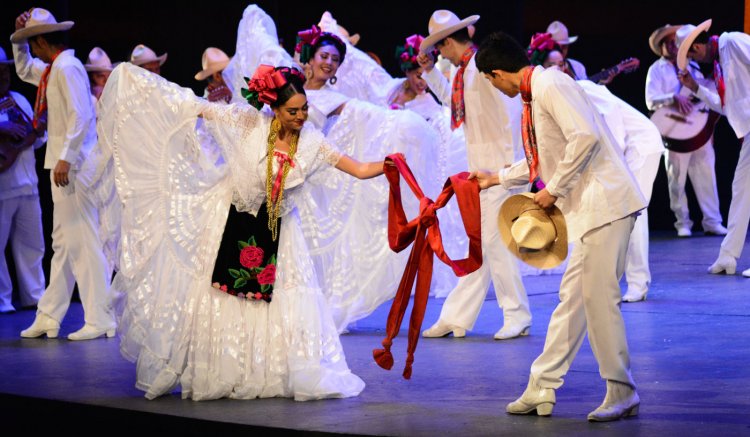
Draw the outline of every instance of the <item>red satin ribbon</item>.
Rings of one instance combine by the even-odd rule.
[[[258,67],[252,77],[248,82],[248,90],[257,92],[259,101],[266,104],[270,104],[276,101],[277,97],[276,90],[286,84],[286,80],[280,70],[275,70],[273,66],[263,64]]]
[[[385,349],[375,349],[372,354],[380,367],[390,371],[393,365],[393,357],[390,349],[393,339],[398,333],[409,302],[412,288],[416,277],[416,286],[408,336],[407,358],[403,376],[406,380],[411,378],[412,364],[426,308],[431,282],[433,266],[433,253],[442,261],[451,267],[457,276],[464,276],[477,270],[482,265],[481,231],[481,219],[479,193],[479,187],[475,180],[468,180],[469,173],[465,172],[451,176],[446,182],[442,191],[435,202],[425,196],[414,177],[402,154],[387,155],[386,161],[391,161],[393,165],[385,165],[384,171],[390,185],[388,237],[391,249],[396,252],[402,251],[413,242],[412,250],[389,314],[386,329],[386,338],[381,342]],[[455,193],[465,229],[469,238],[469,254],[467,258],[455,261],[451,260],[444,250],[436,211],[445,206]],[[420,201],[419,216],[407,222],[401,200],[400,177],[404,178],[415,195]]]
[[[322,32],[315,24],[310,29],[298,32],[299,40],[295,48],[295,52],[300,53],[302,46],[306,44],[313,45],[316,43]]]
[[[276,151],[274,151],[274,156],[277,160],[279,167],[276,177],[273,184],[272,191],[272,202],[276,204],[280,190],[283,177],[283,171],[285,163],[289,163],[290,168],[295,166],[294,162],[288,154]]]

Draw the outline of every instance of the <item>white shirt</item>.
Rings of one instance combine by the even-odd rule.
[[[650,66],[647,74],[645,96],[647,106],[649,110],[655,110],[658,103],[671,104],[675,95],[680,93],[682,86],[678,78],[675,65],[671,63],[668,59],[661,57]],[[697,64],[691,61],[689,68],[696,80],[703,80],[704,78]]]
[[[96,120],[91,95],[88,77],[81,62],[75,57],[72,48],[61,52],[53,62],[47,86],[48,122],[47,131],[48,137],[44,168],[52,170],[60,159],[71,163],[71,169],[78,169],[96,143]],[[26,82],[38,86],[43,72],[48,64],[39,59],[31,57],[27,43],[13,44],[16,71],[19,77]]]
[[[34,195],[38,194],[37,183],[38,185],[38,178],[36,172],[34,149],[41,147],[44,143],[44,138],[39,138],[32,146],[27,148],[19,154],[12,166],[0,174],[0,200],[5,200],[21,196]],[[17,92],[10,91],[10,94],[20,108],[29,118],[33,117],[32,109],[27,99]],[[8,121],[8,114],[0,111],[0,122]]]
[[[700,86],[696,95],[705,102],[715,111],[725,114],[738,139],[750,134],[750,35],[740,32],[725,32],[719,38],[719,59],[725,84],[725,104],[722,109],[719,94],[704,86]]]
[[[596,84],[587,80],[578,82],[594,105],[602,116],[621,149],[629,169],[634,172],[642,167],[650,155],[662,155],[665,149],[660,133],[655,125],[643,114],[610,92],[606,86]]]
[[[521,148],[520,130],[521,104],[519,96],[512,99],[497,91],[476,67],[474,55],[463,72],[464,86],[465,119],[463,124],[466,140],[469,171],[480,170],[496,171],[515,161],[515,150]],[[436,67],[422,75],[429,87],[443,104],[450,107],[452,86]]]
[[[567,58],[567,62],[568,61],[575,76],[576,80],[584,80],[588,79],[587,73],[584,65],[580,62],[576,60],[571,58]]]
[[[565,215],[569,238],[573,241],[579,239],[588,231],[633,214],[646,207],[647,203],[625,163],[616,141],[603,119],[580,85],[566,74],[556,69],[545,69],[536,66],[531,80],[532,96],[532,108],[539,155],[539,174],[550,194],[558,197],[556,204]],[[507,188],[529,183],[529,167],[524,159],[499,172],[500,183]]]

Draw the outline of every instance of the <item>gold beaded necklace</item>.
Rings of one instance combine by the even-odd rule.
[[[274,118],[271,124],[267,145],[267,166],[266,189],[266,203],[268,215],[268,227],[272,234],[272,240],[276,241],[278,233],[278,220],[280,209],[282,203],[285,181],[288,174],[292,167],[290,163],[294,158],[296,152],[299,135],[298,131],[293,133],[290,142],[290,148],[288,154],[289,160],[285,160],[282,166],[279,170],[282,176],[278,196],[275,203],[273,200],[273,165],[275,145],[281,125],[278,119]]]

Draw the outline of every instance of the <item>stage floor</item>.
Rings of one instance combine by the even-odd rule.
[[[198,402],[181,399],[178,393],[148,402],[134,386],[134,365],[120,357],[118,338],[69,343],[64,337],[83,324],[80,304],[73,304],[58,339],[21,339],[17,334],[31,323],[34,313],[29,310],[0,316],[0,399],[16,408],[0,409],[4,429],[20,429],[39,426],[38,420],[50,416],[50,409],[65,405],[72,421],[55,421],[55,427],[84,430],[95,423],[90,415],[120,418],[101,425],[109,431],[148,432],[143,424],[154,423],[151,431],[175,429],[171,424],[183,420],[182,433],[229,430],[234,426],[281,432],[306,431],[348,434],[422,436],[447,435],[682,435],[750,435],[750,280],[738,274],[750,265],[750,251],[740,260],[737,276],[711,276],[705,271],[717,254],[722,238],[698,236],[680,240],[667,233],[651,236],[651,259],[653,283],[646,302],[623,304],[634,376],[642,402],[639,417],[600,425],[586,422],[586,415],[602,401],[606,389],[587,341],[579,353],[563,387],[557,391],[557,403],[551,418],[506,415],[505,405],[520,395],[526,385],[530,364],[542,349],[549,317],[556,304],[560,275],[524,277],[534,318],[530,336],[507,341],[494,341],[492,335],[501,325],[501,314],[491,292],[475,327],[464,339],[420,339],[411,381],[401,377],[406,345],[404,336],[396,338],[393,349],[396,362],[392,371],[383,371],[373,362],[372,351],[382,340],[389,302],[341,338],[350,368],[368,384],[359,398],[305,402],[282,399],[243,401],[225,400]],[[436,321],[443,299],[430,299],[424,327]],[[36,424],[26,420],[38,417]]]

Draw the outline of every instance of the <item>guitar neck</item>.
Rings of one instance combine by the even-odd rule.
[[[588,77],[588,80],[593,81],[591,82],[598,83],[602,80],[608,78],[612,74],[616,75],[620,73],[619,66],[616,65],[607,69],[603,70]]]

